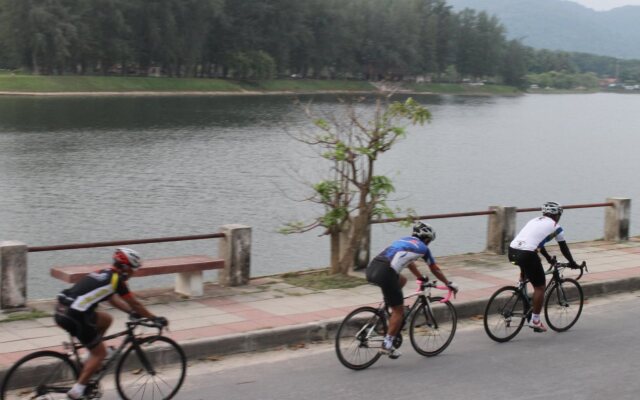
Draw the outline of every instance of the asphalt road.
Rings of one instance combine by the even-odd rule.
[[[486,336],[480,321],[468,320],[462,322],[451,346],[440,355],[427,359],[415,353],[407,340],[402,348],[403,356],[397,360],[382,358],[369,369],[357,372],[346,369],[338,362],[331,344],[318,344],[307,348],[228,357],[224,359],[192,363],[185,385],[176,398],[191,400],[200,399],[251,400],[258,399],[277,400],[400,399],[433,398],[487,400],[514,399],[536,399],[619,400],[640,398],[640,293],[628,293],[611,297],[589,300],[578,323],[566,333],[535,333],[525,327],[515,339],[505,344],[495,343]]]

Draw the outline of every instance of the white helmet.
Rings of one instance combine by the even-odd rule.
[[[559,203],[555,202],[548,202],[544,203],[541,209],[543,215],[552,215],[560,217],[561,216],[563,212],[563,208],[562,207]]]
[[[128,248],[122,247],[116,249],[113,255],[113,262],[114,266],[120,268],[128,266],[134,270],[138,269],[142,264],[141,258],[139,254],[135,251]]]
[[[431,225],[419,221],[414,224],[412,236],[419,238],[422,241],[428,240],[431,241],[435,240],[436,236],[436,232]]]

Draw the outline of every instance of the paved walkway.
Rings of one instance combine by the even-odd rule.
[[[291,345],[331,337],[330,326],[335,324],[350,311],[361,305],[378,303],[380,299],[379,288],[365,284],[355,288],[317,291],[294,287],[283,282],[277,277],[267,277],[252,280],[247,287],[223,288],[213,284],[207,285],[204,296],[196,299],[183,299],[167,290],[153,290],[140,293],[140,297],[154,313],[167,317],[170,322],[170,336],[179,341],[191,357],[202,357],[236,352],[260,350],[276,346]],[[622,290],[640,290],[640,238],[634,238],[627,242],[619,243],[595,241],[570,244],[575,260],[587,260],[589,273],[581,279],[587,295]],[[439,264],[451,280],[459,284],[461,291],[453,302],[462,317],[481,313],[479,306],[499,287],[516,282],[518,270],[506,261],[506,257],[485,253],[438,257]],[[69,338],[53,322],[51,317],[9,322],[0,321],[0,372],[7,369],[18,358],[37,349],[56,348]],[[29,304],[34,308],[48,312],[52,310],[52,302],[41,301]],[[123,326],[125,314],[114,310],[115,320],[111,331]],[[406,293],[415,289],[415,281],[410,279]],[[558,249],[551,246],[550,253],[560,255]],[[589,286],[598,286],[598,290],[586,290]],[[8,319],[8,314],[0,315],[0,319]],[[473,309],[464,306],[476,304]]]

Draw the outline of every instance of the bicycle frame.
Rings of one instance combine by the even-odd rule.
[[[563,278],[562,271],[567,268],[571,268],[568,263],[562,263],[554,262],[546,272],[545,270],[545,275],[552,275],[545,286],[544,293],[545,299],[549,294],[551,288],[554,287],[558,290],[558,298],[564,301],[562,305],[566,306],[567,299],[561,285],[553,285],[557,282],[560,282]],[[520,281],[516,288],[518,293],[522,295],[524,305],[523,310],[524,314],[523,316],[528,322],[531,317],[532,309],[532,300],[528,293],[527,287],[527,283],[530,283],[529,279],[525,279],[524,281]],[[579,269],[583,269],[588,272],[586,262],[583,262],[579,267]]]
[[[416,292],[404,297],[405,300],[416,297],[416,299],[410,308],[408,313],[405,313],[402,320],[401,329],[403,329],[409,318],[421,304],[424,304],[430,319],[435,322],[435,328],[438,328],[437,323],[433,317],[433,313],[430,302],[426,300],[431,298],[431,291],[433,288],[446,291],[448,292],[444,298],[440,300],[441,303],[445,303],[449,301],[454,294],[453,290],[452,290],[446,286],[437,285],[437,281],[430,282],[418,280],[418,287]],[[383,301],[378,308],[386,313],[387,316],[391,315],[389,314],[387,303]]]
[[[110,367],[120,356],[129,345],[133,347],[138,355],[141,362],[144,368],[154,375],[155,372],[146,355],[140,348],[139,343],[135,340],[138,336],[134,332],[136,327],[141,326],[154,327],[159,329],[159,334],[162,334],[162,329],[154,325],[149,325],[138,319],[138,321],[126,322],[126,330],[106,336],[102,338],[103,342],[125,336],[125,338],[107,360],[103,364],[97,372],[90,378],[90,384],[97,385],[108,371]],[[78,350],[86,347],[81,344],[71,335],[71,343],[64,343],[65,347],[70,346],[72,351],[69,355],[81,369],[85,366],[80,359]],[[70,389],[65,388],[64,393]]]

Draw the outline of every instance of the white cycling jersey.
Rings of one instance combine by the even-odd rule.
[[[513,240],[510,244],[511,248],[520,250],[535,251],[543,247],[548,242],[555,238],[557,242],[565,241],[563,228],[556,223],[553,219],[546,216],[543,216],[533,219],[528,222]]]

